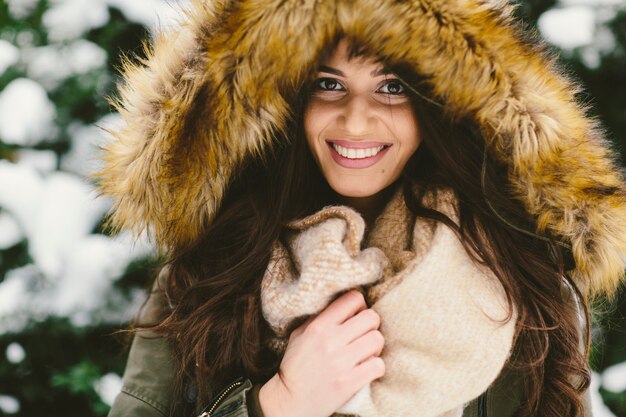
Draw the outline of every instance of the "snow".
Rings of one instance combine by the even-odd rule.
[[[585,5],[593,7],[606,6],[619,6],[624,7],[625,5],[624,0],[560,0],[559,3],[566,6],[572,6]]]
[[[13,45],[9,42],[5,40],[0,39],[0,76],[11,66],[18,62],[19,56],[19,49]]]
[[[147,296],[144,291],[137,289],[128,296],[123,295],[113,288],[114,281],[119,278],[131,261],[153,255],[153,246],[143,239],[133,244],[129,235],[122,235],[111,238],[103,235],[91,234],[75,242],[63,260],[64,272],[58,277],[51,277],[43,274],[37,266],[32,264],[9,271],[0,285],[0,334],[10,332],[19,332],[31,321],[37,321],[49,316],[67,317],[75,327],[91,326],[102,322],[117,323],[130,319]]]
[[[565,49],[570,50],[582,46],[592,44],[595,28],[595,14],[591,7],[583,5],[551,9],[542,14],[538,21],[538,25],[541,32],[546,39],[553,44]]]
[[[92,29],[101,27],[108,23],[110,17],[107,6],[103,1],[87,0],[51,0],[49,8],[43,13],[43,23],[48,32],[49,41],[58,42],[78,38],[87,32]]]
[[[626,362],[609,367],[605,369],[602,374],[602,386],[606,389],[615,393],[619,393],[626,390]]]
[[[591,404],[592,412],[594,417],[616,417],[609,408],[605,405],[603,400],[599,391],[600,386],[601,376],[594,372],[592,372],[592,375],[590,387]]]
[[[61,47],[56,45],[50,45],[33,48],[25,48],[23,51],[23,58],[26,63],[26,72],[28,77],[40,83],[46,90],[51,91],[58,87],[60,83],[70,76],[72,73],[68,62],[64,59]]]
[[[18,32],[15,38],[15,45],[20,49],[32,47],[34,46],[36,37],[38,37],[34,31],[29,29],[25,29]]]
[[[0,206],[14,217],[29,242],[29,251],[33,264],[9,271],[0,286],[0,319],[4,319],[0,327],[0,331],[14,331],[25,325],[29,319],[38,319],[51,315],[67,317],[77,326],[85,326],[94,322],[94,315],[104,320],[126,318],[128,313],[124,307],[130,301],[111,292],[114,281],[120,277],[132,261],[154,255],[154,245],[143,236],[135,242],[127,232],[112,237],[91,233],[110,207],[110,200],[97,198],[94,186],[72,174],[57,171],[44,176],[30,166],[0,160]],[[140,291],[130,295],[134,306],[144,294]],[[109,303],[114,310],[121,310],[108,315]]]
[[[116,396],[121,392],[122,384],[122,378],[118,375],[114,373],[108,373],[101,377],[100,380],[96,381],[94,385],[94,388],[104,403],[110,406],[112,406]]]
[[[16,155],[16,162],[19,164],[26,165],[32,167],[42,174],[49,173],[57,169],[57,156],[55,152],[50,150],[37,150],[26,148],[17,150]]]
[[[106,52],[96,44],[86,40],[81,39],[61,44],[56,44],[33,48],[25,48],[23,53],[27,66],[27,75],[40,83],[49,91],[53,90],[68,77],[87,73],[105,66],[108,58]]]
[[[29,16],[36,6],[39,0],[5,0],[8,5],[9,13],[15,20],[19,20]]]
[[[19,225],[13,216],[6,212],[2,211],[0,214],[0,250],[4,250],[12,247],[23,240],[25,236],[21,229]]]
[[[615,17],[617,12],[621,10],[626,10],[626,2],[622,0],[561,0],[556,7],[548,10],[540,17],[538,22],[539,30],[547,41],[561,48],[566,55],[571,55],[574,50],[579,50],[582,63],[591,69],[599,68],[603,56],[611,53],[615,50],[616,42],[613,34],[606,24]]]
[[[140,0],[129,1],[125,0],[106,0],[109,6],[117,8],[124,14],[127,19],[144,25],[150,28],[154,29],[158,27],[167,27],[175,23],[182,16],[180,10],[190,1],[186,1]]]
[[[88,257],[77,264],[81,265],[93,261],[98,265],[93,267],[69,268],[69,273],[58,279],[51,279],[43,275],[35,265],[31,264],[9,271],[0,285],[0,335],[10,333],[20,333],[29,323],[40,321],[50,316],[67,317],[75,328],[105,324],[118,324],[130,320],[145,300],[146,292],[136,288],[127,295],[112,287],[112,283],[117,277],[112,275],[110,271],[116,272],[124,269],[131,257],[140,257],[140,251],[128,245],[124,248],[119,241],[114,249],[106,248],[103,253],[94,251],[106,246],[87,243],[88,248],[75,255]],[[94,271],[94,276],[79,275],[80,271],[87,272]],[[126,249],[126,256],[118,256],[122,249]],[[97,239],[107,239],[101,235],[91,235]]]
[[[8,361],[13,364],[17,364],[23,361],[26,357],[26,353],[23,347],[18,343],[14,342],[9,344],[6,350],[6,356]]]
[[[74,74],[83,74],[99,68],[105,65],[107,60],[107,55],[105,51],[97,45],[89,41],[81,39],[71,43],[65,50],[67,60]]]
[[[93,186],[73,175],[62,172],[55,172],[46,178],[42,192],[38,199],[38,212],[33,220],[34,224],[29,237],[29,251],[36,264],[47,276],[58,277],[62,272],[63,264],[66,254],[77,240],[87,235],[93,230],[109,207],[106,200],[101,199],[95,200],[96,194]]]
[[[158,27],[166,27],[175,23],[181,15],[180,9],[190,2],[187,0],[170,1],[160,0],[52,0],[50,8],[44,13],[43,20],[45,26],[49,32],[49,39],[56,42],[64,41],[78,38],[90,30],[96,28],[101,27],[108,23],[110,16],[108,7],[118,8],[128,20],[142,24],[154,30]]]
[[[32,279],[37,272],[31,264],[27,266],[10,271],[6,273],[5,278],[0,284],[0,318],[6,317],[15,311],[28,300],[29,288],[29,284],[33,281]]]
[[[70,317],[75,325],[81,327],[89,324],[90,316],[80,313],[105,307],[106,299],[102,295],[108,293],[114,280],[118,279],[123,273],[128,264],[135,258],[147,252],[140,247],[131,248],[122,240],[93,234],[76,241],[67,254],[64,274],[56,283],[57,290],[49,294],[52,308],[55,315],[65,317]]]
[[[0,160],[0,205],[14,215],[24,230],[31,244],[31,254],[43,271],[52,275],[58,275],[58,267],[53,267],[52,259],[78,237],[82,237],[91,232],[108,208],[110,203],[104,199],[95,200],[96,192],[93,186],[71,174],[57,171],[44,178],[32,167]],[[16,188],[14,184],[21,184]]]
[[[38,82],[25,78],[18,78],[10,83],[0,94],[0,140],[7,144],[26,145],[34,145],[50,137],[53,130],[53,123],[56,113],[56,109],[54,105],[49,99],[45,90]]]
[[[44,181],[40,174],[33,168],[25,165],[12,163],[5,160],[0,160],[0,206],[11,213],[15,218],[27,236],[32,236],[35,232],[36,225],[34,220],[37,216],[39,199],[44,187]],[[14,186],[19,183],[19,187]]]
[[[63,170],[73,172],[82,176],[98,171],[102,165],[99,159],[102,156],[100,152],[100,147],[113,138],[104,130],[113,129],[122,123],[121,117],[116,113],[112,113],[102,118],[93,125],[85,125],[81,123],[73,123],[68,129],[72,144],[70,151],[64,155],[61,162],[61,166]]]
[[[17,414],[20,410],[20,405],[19,401],[15,398],[10,396],[4,395],[0,395],[0,411],[6,414]]]

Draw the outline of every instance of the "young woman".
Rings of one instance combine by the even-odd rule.
[[[503,2],[467,1],[195,1],[180,28],[158,36],[143,65],[127,64],[118,108],[126,123],[105,150],[105,168],[98,174],[103,192],[115,198],[110,225],[151,232],[166,258],[154,292],[142,313],[124,377],[124,387],[110,415],[331,416],[590,416],[585,397],[589,382],[587,300],[593,295],[613,292],[622,277],[626,250],[626,194],[623,179],[597,122],[589,118],[574,96],[580,88],[562,74],[539,40],[530,38],[512,16],[512,7]]]

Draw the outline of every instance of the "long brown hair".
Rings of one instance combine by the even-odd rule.
[[[515,307],[519,315],[514,348],[508,367],[518,369],[524,376],[524,401],[517,416],[573,417],[582,415],[581,395],[589,384],[590,377],[586,362],[589,346],[581,354],[578,317],[575,305],[563,296],[564,281],[573,288],[580,300],[587,319],[587,304],[566,271],[572,267],[571,254],[553,242],[536,238],[519,230],[533,231],[535,223],[514,195],[509,185],[507,168],[485,151],[485,142],[473,120],[456,120],[433,101],[427,80],[400,65],[391,66],[393,72],[413,89],[411,99],[422,133],[422,144],[407,164],[401,179],[407,205],[415,215],[443,222],[457,231],[471,256],[474,250],[479,256],[476,260],[487,265],[499,279],[505,290],[511,307]],[[239,376],[246,376],[256,383],[267,381],[278,369],[280,359],[265,346],[271,332],[261,313],[260,286],[272,246],[286,223],[337,202],[336,196],[319,171],[308,149],[304,135],[302,117],[308,91],[306,87],[293,105],[293,114],[285,133],[264,156],[246,160],[232,180],[218,213],[195,243],[187,247],[172,248],[166,261],[167,273],[165,291],[171,303],[163,321],[152,329],[166,336],[173,346],[177,385],[175,413],[186,408],[184,391],[190,387],[197,394],[191,408],[199,409],[221,388]],[[426,191],[439,186],[452,187],[459,197],[460,221],[459,227],[443,214],[423,207],[415,189]],[[202,129],[201,121],[187,120],[188,127]],[[361,54],[357,47],[351,47],[350,56]]]

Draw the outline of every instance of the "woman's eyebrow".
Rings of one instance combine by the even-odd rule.
[[[345,77],[345,75],[341,70],[324,65],[320,65],[318,69],[318,71],[322,72],[326,72]],[[387,75],[393,73],[388,69],[384,67],[383,67],[378,69],[371,72],[370,74],[373,78],[374,77],[382,75]]]

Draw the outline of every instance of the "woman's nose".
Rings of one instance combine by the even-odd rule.
[[[370,132],[373,128],[374,119],[373,110],[368,102],[367,97],[361,96],[353,96],[345,104],[342,111],[339,115],[339,128],[343,129],[348,134],[357,136]]]

